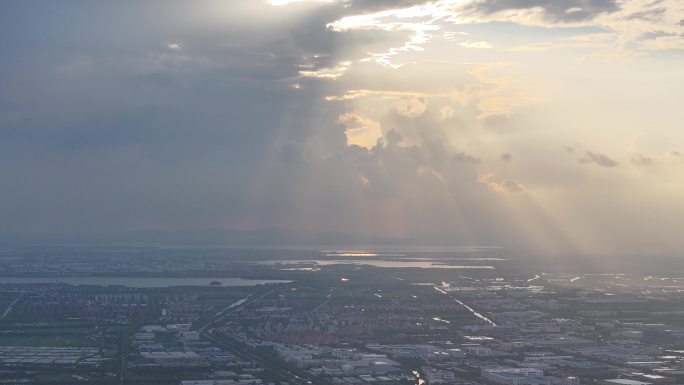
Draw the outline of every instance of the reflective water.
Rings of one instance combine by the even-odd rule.
[[[271,260],[259,261],[260,264],[275,265],[279,264],[286,265],[299,265],[314,264],[324,266],[343,264],[349,264],[388,268],[427,268],[450,269],[494,269],[494,265],[481,265],[477,264],[467,265],[455,265],[445,264],[449,260],[442,261],[438,261],[430,259],[422,261],[421,260],[365,259],[341,260],[330,260],[318,259],[316,260]],[[474,261],[481,261],[477,259],[467,259]]]

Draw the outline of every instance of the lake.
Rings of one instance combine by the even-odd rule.
[[[322,266],[338,265],[345,264],[362,265],[385,268],[422,268],[445,269],[495,269],[494,265],[455,265],[445,264],[450,260],[446,260],[427,259],[423,260],[415,259],[410,260],[392,259],[357,259],[337,260],[315,259],[309,260],[301,259],[299,260],[268,260],[258,261],[255,263],[270,265],[301,265],[314,264]],[[480,261],[483,259],[467,259],[474,261]]]

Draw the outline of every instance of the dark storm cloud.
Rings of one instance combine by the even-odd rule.
[[[541,8],[545,16],[549,21],[560,22],[572,22],[577,21],[590,20],[602,13],[608,13],[616,11],[620,8],[618,1],[614,0],[523,0],[517,1],[495,0],[480,0],[467,5],[464,9],[487,14],[510,10],[518,10],[536,8]]]

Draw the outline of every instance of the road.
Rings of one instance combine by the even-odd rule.
[[[244,306],[257,299],[261,299],[273,293],[277,289],[273,289],[258,296],[249,296],[229,306],[212,317],[202,326],[197,330],[203,337],[247,360],[252,361],[261,366],[271,371],[275,375],[280,376],[282,381],[287,381],[293,384],[317,384],[321,382],[306,373],[299,372],[290,367],[285,363],[274,357],[264,357],[237,339],[233,338],[229,335],[223,335],[215,332],[215,326],[226,320],[231,314],[244,308]]]
[[[6,318],[6,317],[11,311],[13,307],[20,299],[24,294],[26,292],[20,292],[20,293],[9,305],[0,317],[0,320]]]
[[[215,333],[213,328],[204,333],[203,336],[217,345],[231,351],[242,358],[251,361],[268,370],[273,374],[280,377],[280,381],[287,381],[293,384],[300,384],[304,385],[311,384],[318,384],[321,382],[307,373],[296,371],[287,364],[274,357],[265,357],[253,351],[253,349],[247,346],[238,340],[226,335],[222,335]]]
[[[439,292],[449,296],[456,302],[472,313],[474,316],[493,326],[497,326],[495,322],[489,318],[479,312],[458,299],[452,296],[446,291],[438,287],[439,286],[434,286],[434,289]]]
[[[124,383],[126,376],[126,371],[128,351],[128,339],[129,337],[127,333],[121,333],[119,337],[120,339],[120,345],[119,349],[120,349],[121,361],[120,376],[119,374],[120,383]]]
[[[242,305],[253,295],[251,294],[246,297],[235,302],[228,306],[224,309],[216,313],[213,317],[213,318],[217,318],[224,314],[232,309]]]

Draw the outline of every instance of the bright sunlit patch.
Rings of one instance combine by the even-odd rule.
[[[169,43],[168,45],[167,43],[167,48],[173,50],[179,50],[181,49],[181,45],[177,43]]]
[[[358,113],[353,113],[349,112],[339,116],[338,122],[346,127],[345,132],[347,139],[347,146],[355,145],[369,149],[375,146],[380,138],[382,138],[382,131],[379,123]]]
[[[500,181],[495,180],[496,174],[494,173],[481,173],[478,177],[478,182],[483,184],[493,191],[500,193],[519,193],[526,192],[525,187],[521,183],[514,179],[504,179]]]
[[[448,93],[439,94],[441,93],[430,94],[421,92],[405,91],[380,90],[360,89],[352,89],[347,91],[342,95],[330,95],[325,97],[325,100],[330,101],[337,101],[352,100],[365,97],[374,96],[381,97],[385,99],[414,98],[423,98],[441,96],[454,96],[454,94]]]
[[[377,257],[379,254],[371,252],[364,252],[358,251],[360,252],[338,252],[328,253],[324,255],[326,256],[341,257]]]
[[[528,80],[525,81],[499,72],[509,66],[503,62],[479,67],[470,72],[479,84],[479,87],[477,91],[478,107],[481,112],[480,118],[485,118],[491,115],[505,115],[509,114],[517,108],[542,102],[546,99],[545,90],[542,84],[536,84]]]
[[[303,69],[299,71],[299,74],[304,77],[318,78],[325,79],[329,79],[333,80],[340,77],[350,68],[352,63],[349,61],[343,61],[332,67],[329,67],[317,69]]]
[[[440,181],[440,182],[444,182],[445,180],[444,176],[440,173],[431,167],[424,166],[419,168],[418,167],[417,173],[419,176],[424,177],[432,177]]]
[[[551,42],[551,41],[531,43],[505,49],[504,51],[511,52],[541,52],[556,49],[593,49],[591,50],[608,49],[614,43],[617,37],[616,33],[606,32],[601,33],[583,34],[560,40]]]
[[[329,24],[328,27],[336,31],[342,31],[358,29],[380,29],[389,31],[393,30],[410,29],[421,24],[427,25],[431,22],[451,15],[442,2],[438,4],[431,3],[424,5],[410,7],[398,9],[392,9],[373,13],[348,16]],[[416,20],[414,23],[406,21],[412,19],[425,19],[423,20]],[[432,25],[433,29],[438,29],[440,26]]]
[[[494,47],[489,43],[485,41],[467,41],[465,42],[459,44],[459,45],[466,48],[485,49],[489,49]]]
[[[492,337],[477,335],[479,336],[464,336],[464,338],[470,341],[489,341],[494,339]]]
[[[407,31],[411,33],[408,39],[403,45],[391,48],[385,52],[371,53],[367,60],[372,60],[388,68],[400,68],[403,64],[390,61],[393,57],[403,52],[414,51],[422,51],[425,44],[431,40],[433,34],[442,28],[441,21],[456,17],[448,8],[462,1],[441,1],[422,5],[396,9],[391,9],[373,13],[347,16],[328,24],[328,28],[334,31],[339,32],[354,30],[379,30],[391,32],[400,32]]]

